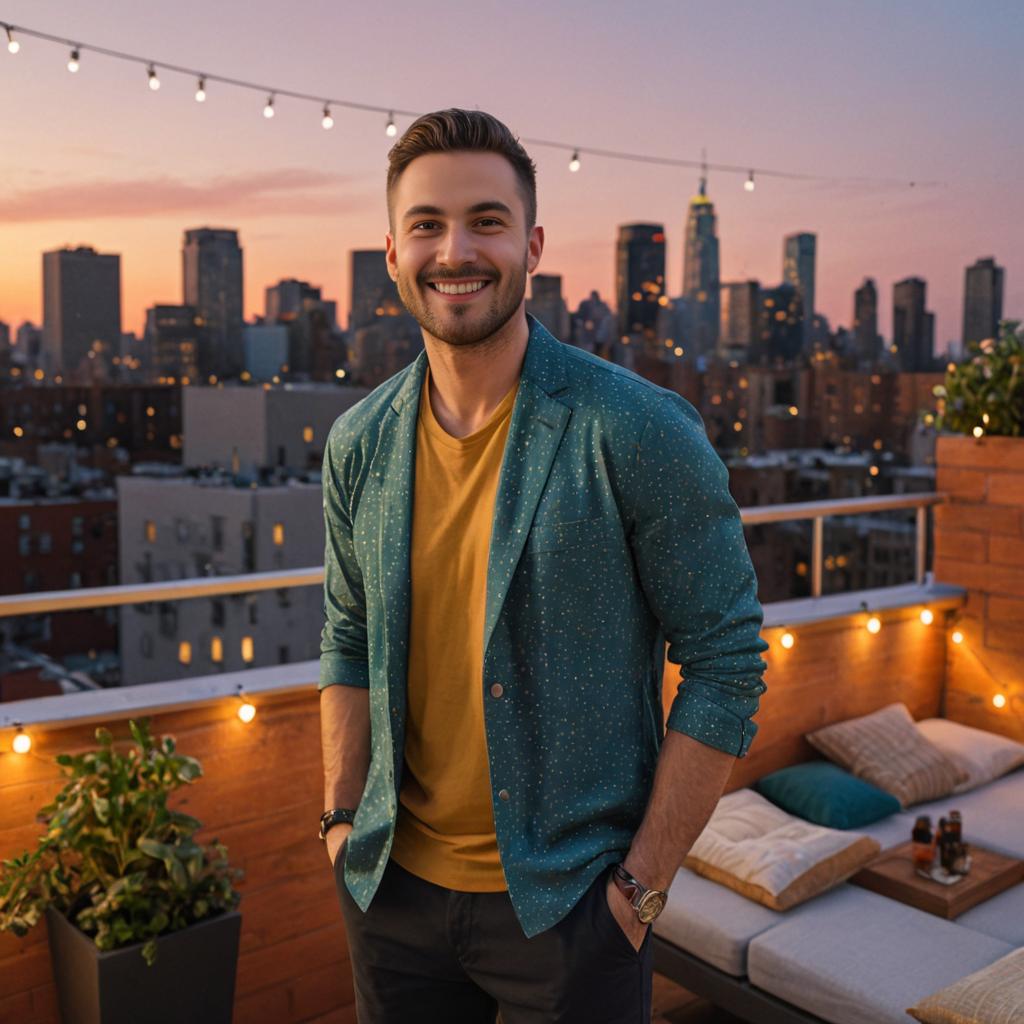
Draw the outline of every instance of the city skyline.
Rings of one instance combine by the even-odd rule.
[[[522,80],[506,57],[489,61],[479,50],[491,36],[493,11],[467,8],[456,40],[411,5],[398,5],[398,17],[412,35],[388,39],[373,12],[349,12],[345,19],[323,4],[275,30],[278,46],[262,50],[247,45],[268,34],[273,12],[261,5],[216,11],[190,3],[142,22],[118,1],[89,14],[62,3],[43,12],[16,0],[2,14],[12,22],[193,66],[208,61],[213,72],[412,108],[479,105],[503,118],[517,134],[693,159],[705,145],[710,160],[848,177],[862,175],[943,180],[942,189],[914,190],[759,179],[754,193],[743,190],[743,176],[710,171],[707,190],[718,214],[722,283],[756,279],[769,288],[781,283],[784,237],[806,231],[818,236],[817,307],[835,325],[852,326],[854,291],[870,276],[879,290],[879,331],[892,337],[892,285],[911,276],[927,280],[938,352],[962,331],[964,268],[989,255],[1006,269],[1005,316],[1024,308],[1024,240],[1012,228],[1024,220],[1024,203],[1011,178],[1024,144],[1012,134],[1011,96],[1023,77],[1008,55],[1024,37],[1024,13],[981,9],[968,15],[947,4],[907,5],[874,22],[862,12],[885,9],[875,3],[821,12],[804,3],[779,4],[768,11],[728,5],[705,24],[697,6],[650,5],[667,30],[642,37],[652,58],[641,85],[628,73],[642,36],[616,8],[591,5],[592,19],[544,8],[502,31],[529,44],[541,69],[559,55],[573,68],[560,91],[539,101],[545,83]],[[122,255],[123,326],[140,334],[148,305],[182,302],[179,261],[183,231],[202,226],[237,228],[245,254],[245,317],[261,312],[263,289],[285,277],[320,285],[348,320],[348,252],[384,246],[383,181],[389,140],[377,115],[335,110],[335,128],[325,132],[312,105],[280,100],[272,124],[260,116],[262,101],[247,92],[212,86],[202,107],[191,98],[195,83],[166,74],[160,94],[149,95],[142,70],[86,52],[78,75],[69,75],[58,46],[27,40],[16,57],[0,52],[0,83],[14,99],[0,171],[12,187],[0,202],[0,319],[42,321],[41,252],[79,243]],[[569,174],[562,151],[527,146],[538,165],[539,217],[548,234],[539,273],[560,274],[572,309],[594,289],[612,298],[616,230],[621,223],[665,223],[668,294],[682,277],[683,231],[689,200],[698,190],[699,171],[650,167],[585,156],[579,174]],[[863,68],[836,67],[827,52],[841,36],[846,54],[865,43]],[[366,46],[346,48],[342,63],[323,39],[359,36]],[[781,30],[790,20],[816,42],[809,51]],[[755,52],[771,23],[776,26],[771,59]],[[265,52],[257,68],[238,58],[243,52]],[[452,62],[462,62],[469,95]],[[233,46],[221,45],[233,21]],[[644,119],[628,115],[644,101]],[[700,43],[686,29],[700,26]]]

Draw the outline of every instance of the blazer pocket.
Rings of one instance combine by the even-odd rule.
[[[614,542],[621,535],[621,529],[617,520],[599,514],[599,516],[569,521],[543,521],[534,523],[529,533],[525,547],[525,553],[562,550],[568,548],[597,546]]]

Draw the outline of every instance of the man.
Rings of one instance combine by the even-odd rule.
[[[536,223],[535,165],[506,127],[487,113],[452,109],[418,118],[389,153],[387,265],[406,307],[422,327],[425,352],[335,421],[324,454],[325,608],[320,681],[326,796],[321,835],[331,858],[350,947],[358,1017],[362,1024],[493,1022],[499,1008],[504,1024],[649,1022],[652,963],[649,930],[677,870],[713,810],[736,758],[750,747],[765,666],[755,577],[724,466],[708,442],[698,413],[687,401],[625,369],[556,341],[524,308],[526,276],[539,266],[545,232]],[[664,640],[684,676],[663,726]]]

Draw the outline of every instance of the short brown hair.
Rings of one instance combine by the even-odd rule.
[[[482,111],[450,108],[423,115],[413,122],[388,153],[389,162],[386,191],[391,228],[394,229],[391,199],[395,187],[403,171],[416,157],[435,152],[474,151],[495,152],[505,157],[511,164],[517,177],[526,212],[527,232],[536,224],[536,167],[526,151],[507,126],[492,115]]]

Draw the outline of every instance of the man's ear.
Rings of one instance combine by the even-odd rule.
[[[544,230],[542,226],[534,226],[531,230],[528,246],[528,257],[527,268],[529,273],[533,273],[539,264],[544,244]]]
[[[385,237],[386,259],[386,265],[388,273],[392,281],[397,281],[397,255],[394,240],[391,233],[389,231]]]

